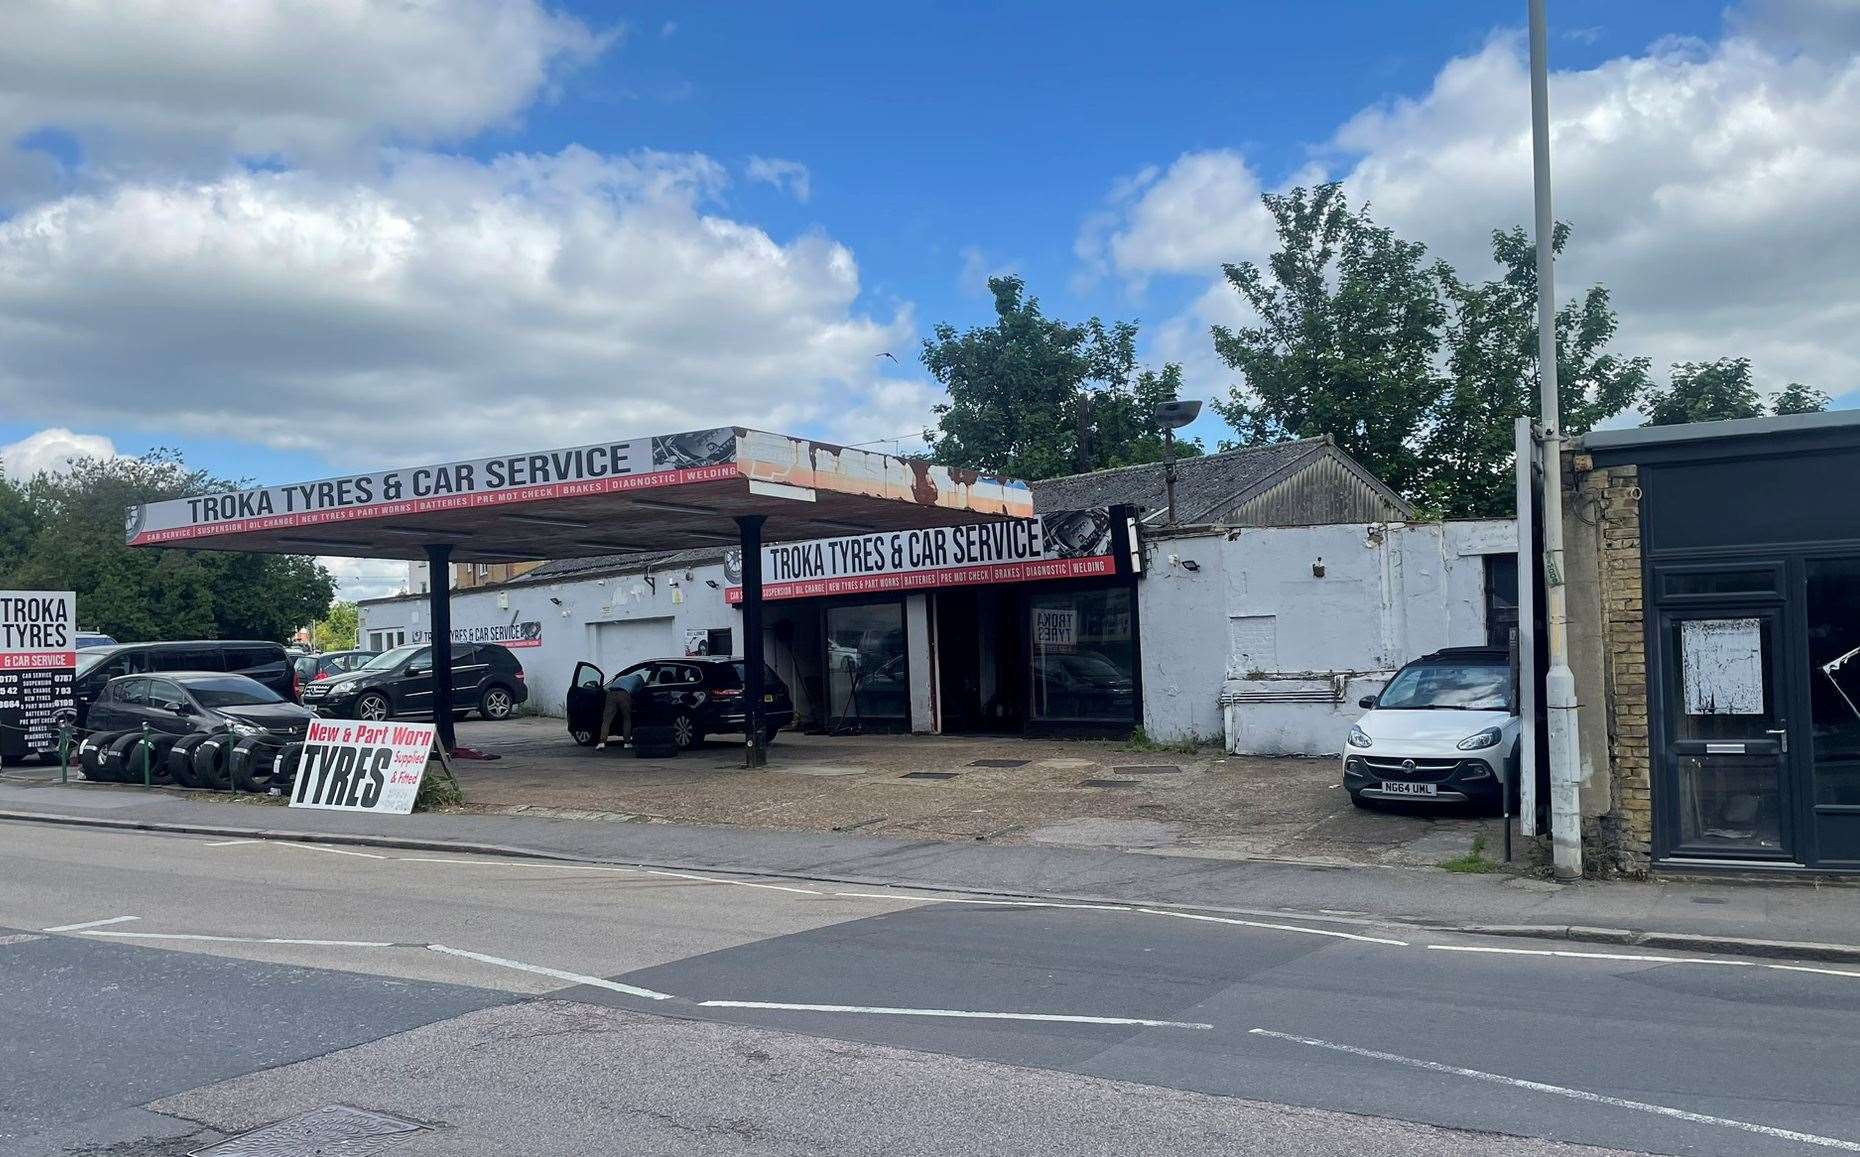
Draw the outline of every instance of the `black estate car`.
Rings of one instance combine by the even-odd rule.
[[[321,715],[350,717],[375,721],[397,716],[432,712],[432,647],[424,644],[403,646],[378,654],[353,670],[303,685],[301,702]],[[455,714],[476,710],[486,719],[505,720],[529,697],[522,666],[510,650],[498,644],[454,644],[451,648]]]
[[[634,696],[634,727],[667,727],[678,750],[699,745],[707,734],[742,733],[744,722],[744,661],[736,657],[682,657],[650,660],[627,667],[610,679],[593,662],[577,663],[565,703],[568,730],[578,744],[593,745],[603,710],[607,688],[630,676],[639,676],[644,684]],[[779,730],[793,726],[794,712],[788,688],[772,669],[764,668],[764,714],[767,737],[771,742]],[[621,723],[616,718],[612,739],[618,741]]]
[[[88,725],[97,732],[138,730],[145,722],[155,734],[173,736],[189,733],[228,731],[241,738],[260,736],[282,743],[301,740],[314,713],[278,695],[274,690],[246,676],[226,673],[181,671],[158,675],[118,677],[107,682],[91,704]]]
[[[89,706],[109,680],[123,675],[174,672],[221,672],[239,674],[257,681],[285,700],[293,698],[293,671],[283,645],[274,642],[226,640],[136,643],[79,649],[74,689],[80,726],[87,725]]]

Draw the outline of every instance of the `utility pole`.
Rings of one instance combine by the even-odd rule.
[[[1574,679],[1568,656],[1568,618],[1563,554],[1562,453],[1553,271],[1555,222],[1551,197],[1545,0],[1528,0],[1538,311],[1538,348],[1545,464],[1543,562],[1546,598],[1549,669],[1545,689],[1547,721],[1554,878],[1567,883],[1582,877],[1579,740]]]

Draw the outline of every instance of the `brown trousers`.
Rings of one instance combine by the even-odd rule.
[[[607,690],[601,722],[596,735],[596,744],[605,743],[611,731],[616,712],[622,717],[622,740],[630,745],[633,737],[633,709],[630,692],[621,688]]]

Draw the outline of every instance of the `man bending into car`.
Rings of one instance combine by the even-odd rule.
[[[642,674],[636,672],[617,677],[606,689],[604,706],[601,721],[596,734],[595,750],[605,748],[616,714],[622,718],[622,744],[629,747],[633,741],[633,699],[635,694],[644,688],[645,680]]]

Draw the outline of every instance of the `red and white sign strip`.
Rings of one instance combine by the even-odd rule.
[[[933,589],[992,584],[1103,576],[1116,574],[1108,517],[1088,524],[1096,529],[1082,542],[1060,543],[1053,535],[1050,517],[912,530],[771,545],[763,548],[763,598],[767,600]],[[740,585],[727,588],[726,601],[739,604],[743,595]]]
[[[289,807],[408,815],[413,807],[434,742],[435,727],[431,724],[371,723],[363,721],[314,719],[309,724]]]
[[[0,753],[10,757],[56,749],[60,716],[74,717],[74,677],[76,662],[75,594],[68,591],[0,591]]]
[[[155,545],[229,534],[307,528],[334,523],[536,502],[742,478],[735,454],[736,430],[725,428],[694,433],[634,439],[566,449],[359,474],[332,479],[166,501],[129,508],[124,539],[131,545]]]

